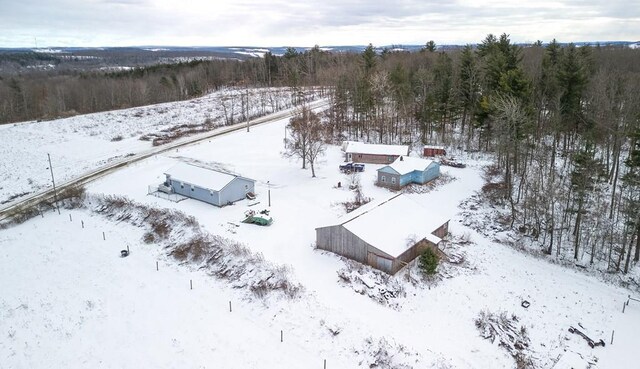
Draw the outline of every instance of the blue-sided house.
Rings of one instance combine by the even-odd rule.
[[[392,163],[379,169],[378,174],[377,185],[391,189],[398,190],[410,183],[424,184],[433,180],[440,176],[440,165],[434,161],[424,159],[405,156],[400,156]]]
[[[165,174],[166,179],[163,185],[164,189],[163,192],[174,193],[198,200],[221,207],[245,198],[249,192],[253,193],[255,189],[255,180],[219,171],[185,163],[180,163],[170,168]]]

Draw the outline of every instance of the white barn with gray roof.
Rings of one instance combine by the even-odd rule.
[[[255,192],[255,180],[223,172],[186,163],[179,163],[172,167],[164,173],[166,177],[164,186],[169,187],[171,192],[221,207],[245,198],[248,192]]]
[[[385,200],[367,204],[352,212],[336,220],[334,224],[323,227],[316,228],[316,244],[317,248],[330,251],[391,274],[394,274],[418,256],[427,248],[431,248],[438,253],[443,254],[438,246],[448,231],[449,220],[437,215],[436,212],[423,206],[418,200],[407,195],[399,194]]]

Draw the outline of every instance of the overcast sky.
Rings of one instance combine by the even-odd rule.
[[[508,33],[515,42],[549,41],[554,38],[561,42],[578,41],[640,41],[640,0],[564,0],[560,1],[462,0],[458,1],[436,0],[321,0],[315,1],[273,0],[0,0],[0,47],[35,47],[56,46],[126,46],[159,45],[184,46],[268,46],[359,45],[422,44],[431,39],[438,44],[478,43],[489,33]]]

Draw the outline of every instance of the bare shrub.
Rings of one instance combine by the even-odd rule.
[[[148,244],[156,242],[156,239],[153,232],[149,231],[147,231],[143,236],[143,242],[147,243]]]
[[[200,233],[195,235],[184,243],[177,245],[171,253],[171,255],[183,261],[187,260],[191,262],[198,263],[205,261],[205,257],[208,256],[211,249],[211,241],[207,235],[203,233]]]
[[[24,206],[20,206],[11,211],[7,211],[5,220],[0,225],[0,229],[5,229],[14,225],[21,224],[37,216],[46,211],[56,208],[52,199],[44,199],[37,203]],[[57,193],[57,198],[64,208],[69,209],[74,209],[84,206],[85,190],[82,186],[74,186],[63,189]]]
[[[104,210],[111,209],[119,209],[128,208],[132,206],[133,204],[131,200],[123,196],[108,195],[102,198],[104,205]]]
[[[166,239],[171,231],[171,225],[168,219],[162,218],[153,218],[150,223],[151,229],[156,239]]]
[[[74,209],[79,208],[84,206],[84,202],[86,194],[85,188],[81,186],[74,186],[72,187],[68,187],[59,192],[57,196],[60,201],[62,201],[64,208],[69,209]]]
[[[365,196],[362,190],[361,184],[359,180],[359,176],[355,176],[357,177],[352,177],[352,181],[350,185],[350,189],[354,190],[354,199],[351,201],[347,201],[342,203],[345,208],[346,212],[348,213],[355,210],[371,201],[371,198]]]
[[[502,171],[498,165],[496,164],[490,164],[492,165],[488,165],[483,168],[483,177],[485,181],[490,182],[492,181],[497,177],[502,175]]]
[[[21,224],[41,214],[40,204],[36,204],[28,207],[18,209],[11,212],[7,214],[6,220],[0,222],[0,229],[5,229],[15,225]]]
[[[352,288],[357,293],[364,295],[381,304],[396,308],[398,308],[397,299],[406,296],[406,291],[402,282],[388,274],[348,259],[344,259],[346,267],[341,269],[337,272],[339,280]]]
[[[390,343],[385,337],[375,340],[371,337],[364,340],[363,350],[356,350],[356,354],[362,352],[366,358],[366,363],[369,368],[388,369],[410,369],[414,367],[409,363],[414,362],[417,355],[417,353],[409,352],[405,346],[396,344],[392,340]]]
[[[489,340],[493,343],[497,342],[499,346],[503,347],[509,352],[516,362],[517,368],[522,369],[531,369],[535,367],[528,349],[530,341],[526,327],[522,326],[517,329],[518,317],[514,314],[509,315],[505,311],[498,314],[482,310],[474,322],[480,332],[482,337]]]
[[[298,296],[303,290],[301,284],[290,281],[290,269],[285,266],[276,266],[264,260],[263,254],[253,252],[244,245],[232,240],[205,232],[195,218],[181,212],[154,208],[135,203],[123,197],[107,196],[96,196],[92,198],[94,210],[108,218],[147,228],[142,239],[145,243],[156,243],[165,247],[169,255],[175,259],[186,264],[198,265],[202,269],[207,270],[210,275],[229,282],[233,288],[247,289],[255,297],[265,297],[272,293],[278,291],[291,298]]]
[[[495,204],[503,204],[505,199],[508,195],[506,183],[504,182],[489,182],[482,186],[482,192],[485,197],[491,202]]]
[[[428,193],[444,185],[452,182],[456,180],[457,178],[448,173],[440,173],[440,176],[433,180],[424,184],[412,183],[402,188],[402,193],[415,193],[417,194]]]

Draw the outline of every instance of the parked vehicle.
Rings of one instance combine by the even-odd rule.
[[[448,166],[458,168],[465,168],[466,166],[467,165],[463,163],[455,160],[456,159],[448,159],[444,158],[440,160],[440,164],[446,166]]]
[[[339,168],[342,173],[363,172],[365,168],[365,164],[363,164],[350,162],[343,165],[340,165]]]

